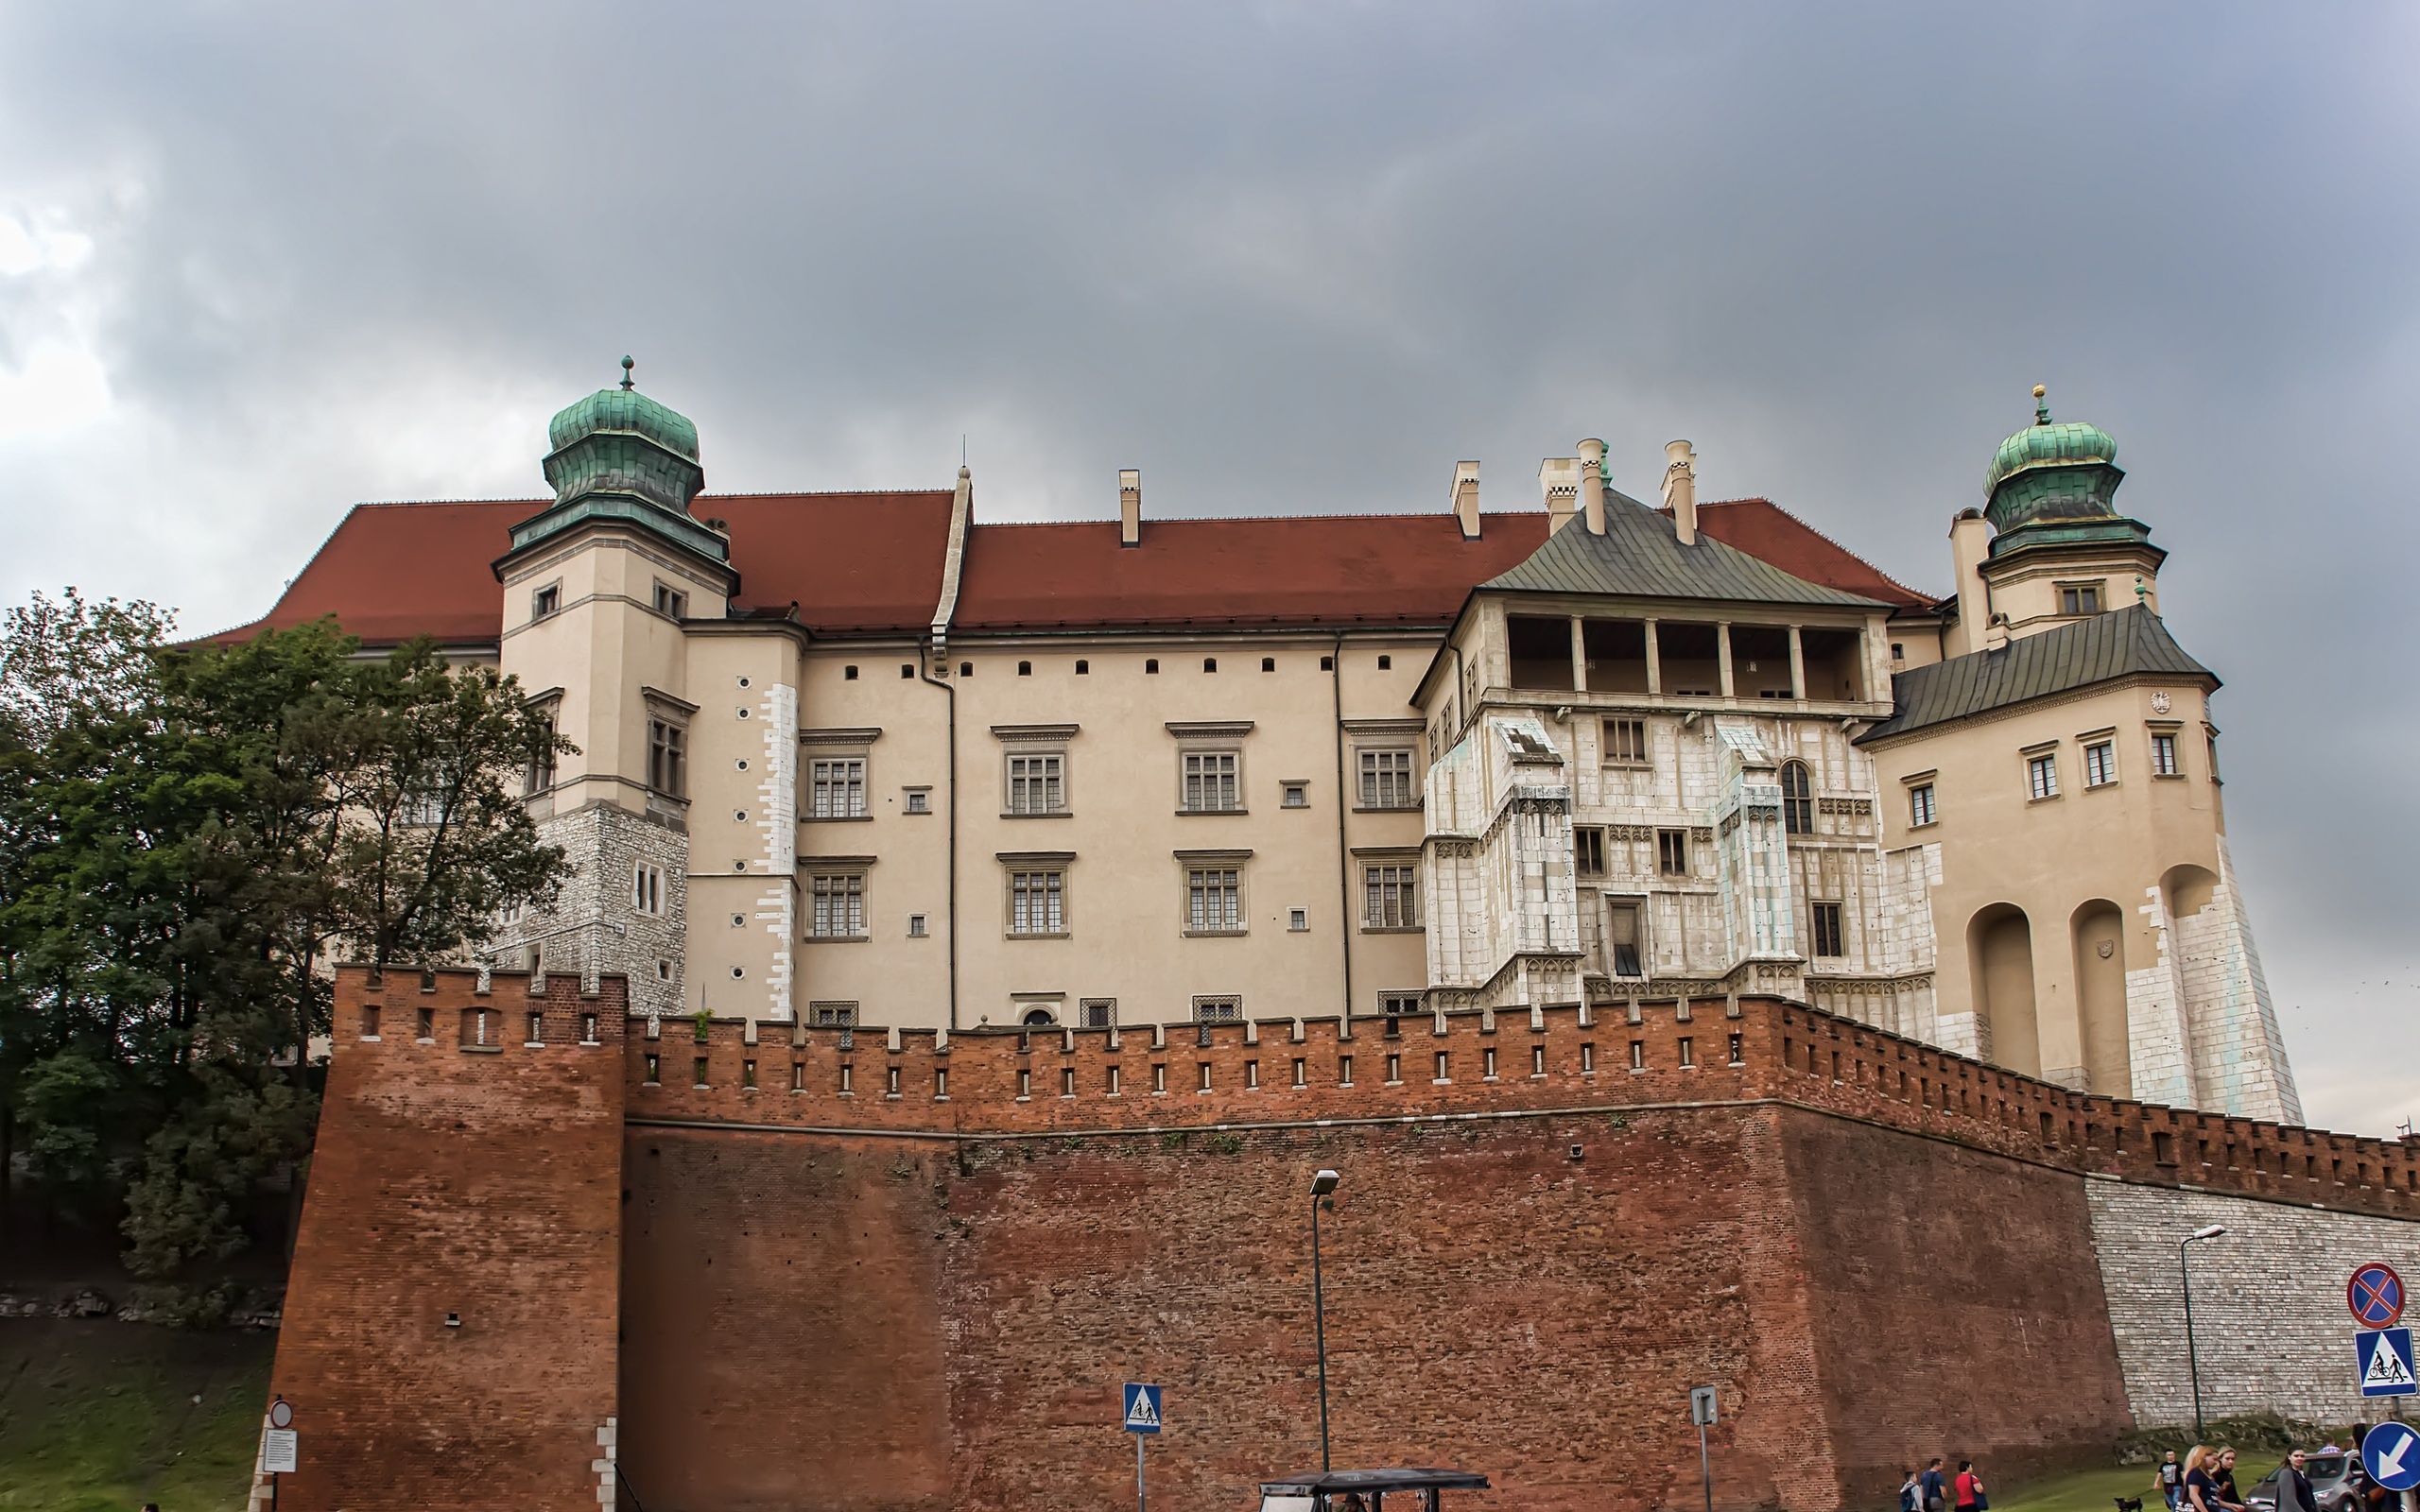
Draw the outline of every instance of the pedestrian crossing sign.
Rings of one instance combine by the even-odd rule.
[[[1162,1431],[1161,1402],[1163,1389],[1158,1385],[1128,1383],[1124,1387],[1124,1430],[1132,1433],[1156,1435]]]
[[[2389,1397],[2420,1393],[2420,1377],[2415,1377],[2411,1330],[2402,1327],[2356,1332],[2357,1356],[2360,1364],[2361,1394],[2365,1397]]]

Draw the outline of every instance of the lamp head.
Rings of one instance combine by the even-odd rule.
[[[2224,1226],[2211,1225],[2196,1231],[2189,1236],[2189,1240],[2195,1241],[2212,1239],[2225,1234],[2228,1230]]]
[[[1336,1190],[1340,1180],[1340,1173],[1331,1169],[1323,1169],[1316,1172],[1312,1184],[1312,1194],[1315,1197],[1327,1195]]]

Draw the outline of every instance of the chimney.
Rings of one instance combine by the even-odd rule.
[[[1121,547],[1139,546],[1141,512],[1139,470],[1120,470],[1119,476]]]
[[[1471,541],[1480,539],[1479,492],[1478,486],[1479,463],[1474,459],[1456,463],[1451,499],[1453,511],[1459,523],[1462,541]]]
[[[1990,525],[1978,510],[1965,508],[1953,522],[1950,536],[1953,562],[1953,582],[1959,607],[1959,621],[1950,628],[1945,651],[1950,655],[1962,655],[1986,648],[1987,630],[1993,618],[1990,593],[1980,572],[1989,553]]]
[[[1663,504],[1671,512],[1678,541],[1683,544],[1694,544],[1698,539],[1696,492],[1693,467],[1694,454],[1687,440],[1674,440],[1667,444],[1668,468],[1663,487]]]
[[[1592,438],[1575,443],[1581,455],[1580,501],[1586,528],[1592,534],[1602,536],[1606,530],[1603,463],[1607,448],[1603,440]]]
[[[1574,518],[1578,502],[1580,463],[1578,458],[1550,458],[1543,461],[1539,472],[1539,480],[1547,509],[1550,517],[1550,534],[1557,532]]]

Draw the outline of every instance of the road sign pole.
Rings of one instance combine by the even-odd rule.
[[[1702,1476],[1706,1512],[1714,1512],[1711,1495],[1710,1461],[1708,1451],[1706,1426],[1703,1423],[1699,1423],[1701,1445]]]
[[[1144,1468],[1144,1435],[1134,1434],[1136,1454],[1137,1500],[1138,1512],[1145,1512],[1146,1501]]]

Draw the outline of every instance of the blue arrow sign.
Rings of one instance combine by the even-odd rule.
[[[2366,1397],[2390,1397],[2420,1393],[2420,1377],[2415,1377],[2411,1330],[2401,1327],[2373,1331],[2356,1331],[2355,1339],[2360,1366],[2361,1394]]]
[[[1162,1430],[1162,1389],[1159,1385],[1129,1383],[1123,1388],[1124,1413],[1123,1430],[1131,1433],[1158,1435]]]
[[[2391,1421],[2371,1429],[2360,1445],[2364,1468],[2377,1484],[2390,1490],[2402,1491],[2420,1484],[2420,1432],[2399,1421]]]

